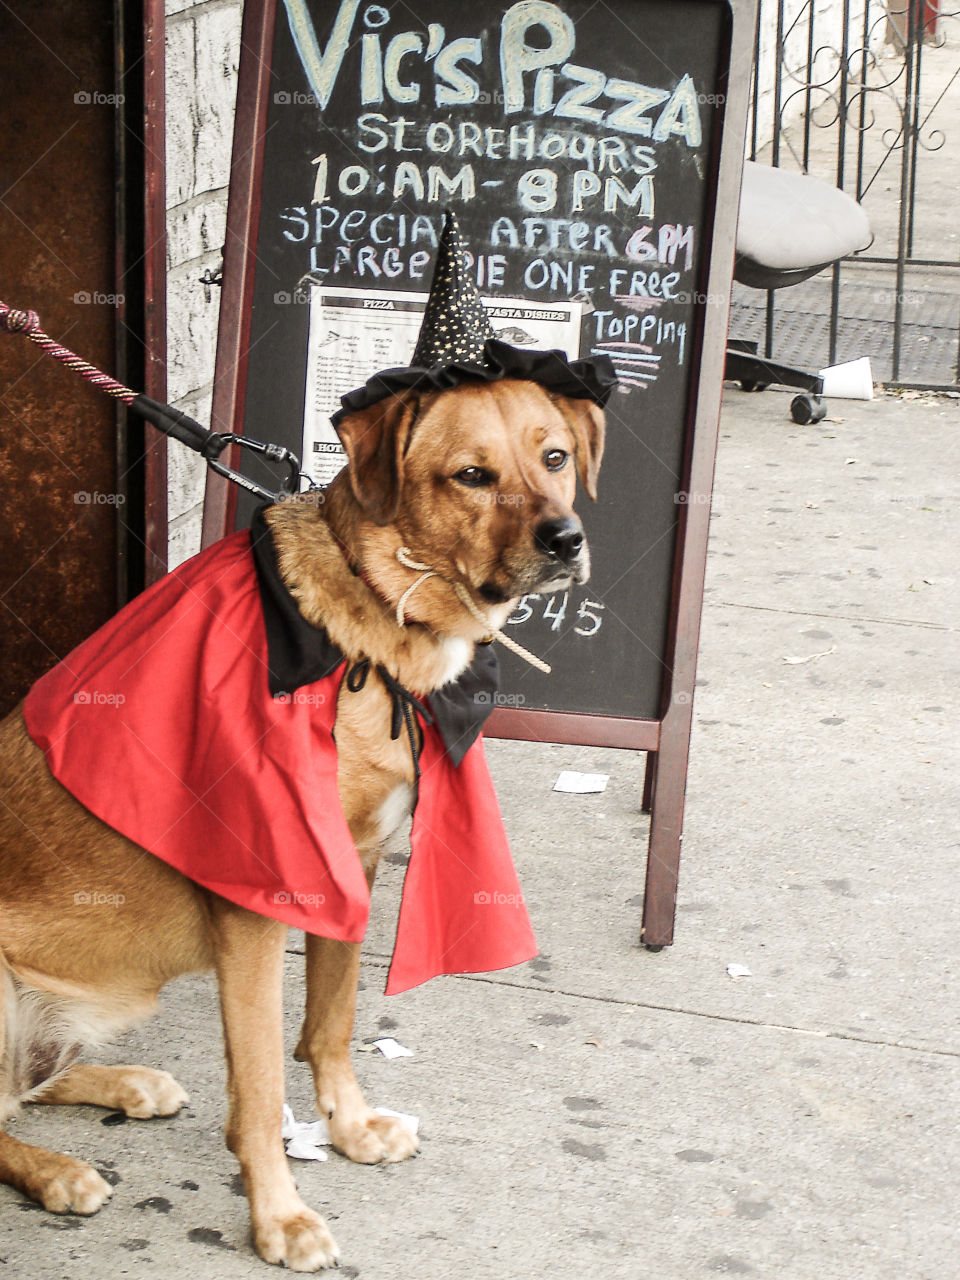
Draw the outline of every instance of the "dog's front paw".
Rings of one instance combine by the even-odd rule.
[[[284,1264],[290,1271],[313,1272],[339,1264],[340,1251],[321,1216],[302,1205],[297,1212],[285,1216],[277,1215],[254,1223],[253,1232],[255,1249],[266,1262]]]
[[[97,1212],[113,1194],[112,1188],[92,1166],[67,1156],[44,1152],[36,1167],[30,1171],[25,1190],[48,1211],[59,1214],[72,1213],[87,1216]]]
[[[399,1117],[382,1115],[369,1110],[363,1118],[337,1123],[336,1114],[329,1122],[332,1145],[339,1151],[358,1163],[400,1162],[415,1154],[419,1148],[418,1138]]]

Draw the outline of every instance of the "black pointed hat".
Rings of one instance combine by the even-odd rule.
[[[497,381],[506,377],[532,381],[551,391],[576,399],[589,399],[604,406],[618,380],[611,359],[606,356],[570,362],[563,351],[520,350],[496,338],[467,265],[463,243],[455,214],[449,208],[445,213],[434,274],[418,341],[409,367],[384,371],[369,379],[366,385],[341,397],[342,407],[331,418],[335,427],[346,416],[406,390],[447,390],[471,381]]]
[[[446,210],[431,288],[417,345],[410,364],[429,369],[442,365],[461,362],[483,364],[485,342],[495,336],[473,280],[468,271],[459,225],[454,212]]]

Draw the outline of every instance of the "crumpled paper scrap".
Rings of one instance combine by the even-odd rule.
[[[283,1107],[283,1115],[281,1133],[286,1145],[286,1155],[293,1159],[324,1161],[329,1157],[325,1148],[331,1145],[327,1121],[323,1117],[311,1122],[297,1122],[290,1106],[285,1103]],[[377,1114],[396,1117],[416,1135],[419,1128],[419,1117],[384,1107],[374,1108]]]
[[[414,1056],[414,1051],[399,1043],[394,1037],[382,1037],[372,1042],[372,1047],[380,1052],[386,1059],[391,1059]]]
[[[609,775],[583,773],[575,771],[561,771],[554,786],[553,791],[560,792],[583,794],[600,793],[604,791],[608,781]]]

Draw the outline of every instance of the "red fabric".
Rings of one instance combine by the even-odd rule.
[[[96,816],[203,886],[253,911],[314,933],[346,941],[362,940],[370,911],[366,880],[338,798],[336,750],[332,733],[343,670],[275,700],[268,692],[266,634],[248,533],[240,531],[186,563],[141,595],[33,686],[23,707],[27,730],[46,755],[52,774]],[[387,994],[396,994],[439,974],[495,970],[526,961],[537,952],[479,739],[454,769],[434,728],[424,724],[420,789]]]

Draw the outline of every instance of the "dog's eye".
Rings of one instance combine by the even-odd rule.
[[[490,484],[493,479],[492,474],[484,468],[476,466],[472,466],[461,469],[454,478],[468,487],[480,487]]]
[[[559,471],[565,466],[570,455],[565,451],[561,449],[553,449],[548,451],[544,455],[544,462],[548,470],[553,471]]]

